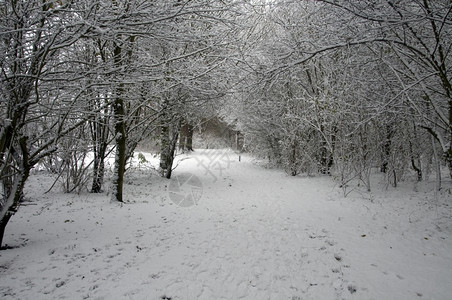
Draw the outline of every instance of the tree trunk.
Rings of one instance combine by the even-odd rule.
[[[116,150],[115,161],[112,180],[112,191],[111,200],[114,201],[123,202],[123,190],[124,176],[126,167],[127,147],[126,127],[125,114],[124,102],[122,98],[124,91],[121,83],[117,90],[116,98],[113,106],[114,126],[115,138]]]
[[[326,138],[325,128],[323,124],[321,124],[320,127],[320,131],[322,138],[323,136],[321,143],[322,145],[320,150],[319,151],[320,158],[318,161],[320,164],[320,173],[325,175],[326,174],[330,174],[330,163],[332,155],[327,141]]]
[[[420,161],[418,155],[415,160],[415,155],[413,151],[413,146],[411,141],[409,141],[409,145],[410,153],[411,164],[413,169],[417,174],[417,181],[422,181],[422,170],[420,166]],[[419,165],[418,167],[416,164],[416,160],[418,161]]]
[[[160,163],[159,162],[160,172],[162,177],[166,177],[166,173],[168,161],[169,151],[169,127],[168,120],[167,120],[165,112],[163,112],[163,113],[160,126]]]
[[[104,180],[105,168],[105,150],[102,154],[101,150],[99,153],[95,154],[93,169],[93,180],[92,184],[91,193],[101,193]]]
[[[126,111],[124,99],[125,91],[124,85],[121,81],[117,86],[113,108],[114,129],[116,149],[115,161],[112,180],[112,190],[111,201],[123,202],[123,190],[124,178],[127,156],[127,145],[126,126],[127,128],[126,119]],[[114,54],[113,58],[115,67],[123,67],[124,63],[123,58],[123,49],[124,45],[116,44],[114,48]],[[127,53],[130,59],[131,53],[131,48]],[[130,37],[131,45],[133,42],[133,37]]]
[[[180,125],[179,142],[179,150],[183,151],[193,151],[193,145],[192,147],[193,138],[193,134],[194,130],[192,125],[191,125],[185,121],[183,121],[181,127]]]
[[[239,131],[237,131],[236,134],[236,149],[241,152],[245,149],[243,149],[244,147],[244,138],[243,134]]]
[[[115,160],[112,183],[112,196],[111,200],[114,201],[123,202],[123,187],[126,162],[127,148],[126,130],[126,126],[124,118],[124,104],[122,99],[119,96],[115,101],[114,107],[115,129],[115,135],[116,151]]]
[[[393,133],[391,128],[388,124],[388,126],[386,126],[385,142],[383,146],[382,160],[382,164],[380,170],[382,173],[386,173],[388,170],[389,158],[391,154],[391,145]]]
[[[101,193],[104,180],[105,164],[105,159],[108,147],[109,130],[108,126],[109,118],[107,117],[99,117],[94,120],[90,120],[91,137],[93,145],[94,162],[93,163],[93,178],[91,190],[92,193]],[[109,112],[104,112],[107,114]]]
[[[298,144],[296,140],[293,140],[290,147],[290,151],[289,155],[290,155],[289,161],[290,175],[292,176],[296,176],[298,173],[297,150]]]
[[[6,227],[6,226],[8,223],[13,214],[7,214],[0,222],[0,249],[2,249],[3,245],[3,240]]]
[[[320,151],[320,156],[321,154],[320,161],[320,173],[325,175],[326,174],[330,174],[330,168],[332,164],[332,155],[328,149],[327,143],[323,141],[323,145]]]
[[[161,134],[160,132],[161,140],[160,167],[161,176],[169,179],[171,177],[175,151],[176,150],[177,142],[179,136],[180,126],[180,120],[174,125],[171,126],[170,122],[171,122],[166,114],[163,113],[161,123]]]
[[[180,126],[179,141],[179,150],[183,151],[188,150],[187,144],[188,144],[189,126],[184,120],[183,123],[181,127]]]
[[[448,150],[446,154],[446,158],[449,171],[449,175],[452,180],[452,145],[450,145]],[[450,144],[452,144],[452,137],[451,135],[451,140]],[[452,132],[452,129],[451,130]]]
[[[100,163],[101,165],[100,158],[96,155],[98,155],[96,150],[94,150],[94,157],[93,170],[92,174],[93,178],[91,190],[91,193],[99,193],[101,192],[102,184],[100,169]]]
[[[194,151],[193,148],[193,139],[194,129],[192,125],[188,124],[188,129],[186,143],[186,149],[189,151]]]
[[[1,174],[4,191],[8,191],[8,194],[4,193],[2,201],[0,203],[0,248],[2,244],[6,226],[12,216],[17,211],[19,204],[23,197],[23,189],[28,178],[31,167],[29,164],[29,154],[27,148],[27,137],[23,137],[19,139],[20,152],[20,161],[18,166],[19,172],[15,174],[16,169],[12,170],[12,166],[3,168]],[[13,160],[9,163],[13,164]],[[12,149],[14,151],[18,150]]]
[[[441,172],[441,166],[440,164],[438,152],[436,147],[435,140],[434,136],[432,134],[431,139],[434,157],[435,166],[436,180],[436,190],[441,190],[442,183]]]
[[[337,127],[335,126],[333,126],[333,131],[332,129],[333,134],[331,136],[331,151],[328,163],[328,173],[330,176],[331,172],[331,168],[333,167],[334,161],[334,154],[336,146],[336,138],[338,131]]]
[[[413,145],[411,141],[409,141],[409,145],[410,155],[412,168],[416,171],[417,175],[417,181],[422,181],[422,169],[419,155],[418,153],[414,153],[413,149]],[[413,125],[413,131],[414,137],[413,135],[413,140],[416,141],[418,140],[417,127],[415,123]],[[418,164],[416,166],[416,160]]]
[[[170,141],[170,146],[167,164],[166,176],[164,176],[168,179],[170,179],[172,174],[172,168],[174,160],[174,156],[178,138],[179,132],[180,131],[176,128],[174,131]]]
[[[0,248],[2,244],[5,231],[6,226],[11,218],[16,212],[18,208],[20,202],[23,197],[23,190],[26,181],[29,175],[29,169],[24,171],[14,179],[13,185],[13,189],[11,190],[11,194],[7,197],[5,202],[1,209],[0,230]]]

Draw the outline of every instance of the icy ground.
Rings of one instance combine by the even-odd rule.
[[[249,157],[240,157],[232,152],[198,150],[189,156],[180,156],[180,164],[174,172],[172,181],[160,178],[144,164],[129,171],[125,191],[128,204],[121,205],[110,203],[107,194],[64,194],[56,189],[44,195],[54,178],[45,172],[33,175],[27,188],[26,202],[8,224],[4,242],[10,247],[0,252],[0,299],[279,299],[452,299],[452,197],[448,188],[436,196],[431,182],[415,185],[410,181],[396,189],[375,183],[373,193],[352,192],[345,199],[342,191],[331,177],[287,176],[283,171],[263,168]]]

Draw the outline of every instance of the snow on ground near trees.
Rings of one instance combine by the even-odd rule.
[[[331,177],[290,177],[280,170],[264,169],[247,156],[238,161],[238,154],[225,150],[198,150],[193,154],[179,156],[180,164],[174,172],[172,181],[160,178],[143,165],[128,171],[125,190],[126,198],[130,203],[121,205],[110,203],[107,194],[63,194],[56,190],[43,194],[54,179],[48,174],[39,172],[30,179],[26,194],[27,202],[12,219],[7,228],[4,241],[10,247],[0,252],[0,299],[450,299],[452,295],[452,200],[448,188],[435,197],[432,183],[406,183],[397,189],[375,184],[373,193],[352,192],[347,198]]]

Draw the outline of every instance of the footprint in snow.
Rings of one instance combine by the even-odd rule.
[[[347,288],[350,293],[353,294],[357,292],[357,287],[355,285],[351,284],[349,284]]]
[[[342,262],[342,256],[340,254],[336,253],[335,252],[334,257],[335,259],[340,262],[341,260]]]

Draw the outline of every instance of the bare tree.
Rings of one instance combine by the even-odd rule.
[[[423,0],[421,1],[362,1],[358,2],[344,1],[322,1],[331,7],[339,9],[344,15],[343,20],[352,19],[364,21],[366,25],[356,32],[354,36],[349,36],[349,40],[345,41],[347,45],[366,44],[385,44],[391,50],[398,63],[382,57],[382,61],[393,71],[393,75],[399,80],[398,96],[404,96],[405,104],[412,108],[417,117],[419,126],[427,130],[436,140],[440,144],[452,175],[452,82],[449,71],[451,62],[450,51],[452,40],[452,4],[448,1],[435,1]]]
[[[5,228],[10,218],[17,210],[23,195],[23,188],[32,168],[43,158],[56,151],[57,142],[61,136],[79,126],[84,121],[78,121],[73,112],[78,100],[76,88],[71,91],[60,91],[59,87],[65,82],[75,80],[72,72],[66,73],[68,65],[62,61],[65,52],[87,32],[87,27],[77,16],[73,15],[74,4],[51,1],[3,1],[0,5],[0,59],[1,63],[0,84],[1,101],[0,106],[1,119],[0,140],[0,175],[3,191],[0,203],[0,244],[1,244]],[[39,126],[40,118],[46,118],[49,122],[46,127]],[[74,121],[66,127],[66,120],[75,117]]]

